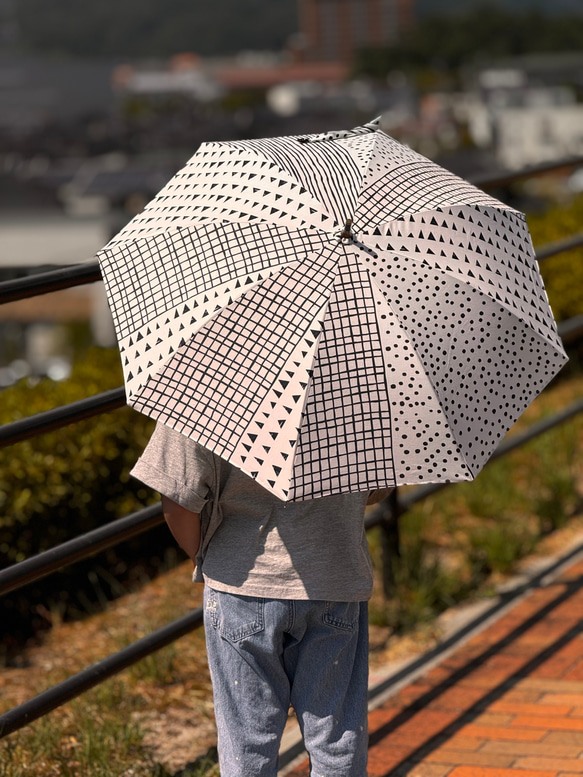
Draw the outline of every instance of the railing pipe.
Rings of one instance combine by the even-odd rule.
[[[381,533],[382,577],[383,592],[388,599],[392,594],[396,583],[394,571],[395,570],[394,559],[400,557],[400,534],[399,519],[402,511],[402,507],[398,497],[398,490],[394,489],[381,506],[383,513],[380,523]]]
[[[565,346],[573,343],[580,339],[583,335],[583,314],[580,314],[560,323],[558,326],[558,332]]]
[[[65,566],[86,558],[142,533],[163,523],[161,504],[157,503],[100,527],[0,571],[0,597],[29,583],[36,581]]]
[[[112,655],[72,676],[0,716],[0,739],[25,726],[130,666],[145,657],[201,626],[203,621],[203,608],[198,608]]]
[[[94,261],[86,263],[60,268],[56,270],[34,274],[26,277],[2,282],[0,286],[0,304],[60,290],[83,284],[101,281],[102,277],[98,262]]]
[[[583,246],[583,233],[579,233],[568,238],[545,244],[536,250],[536,257],[539,262],[556,255]]]
[[[126,404],[125,390],[123,386],[40,413],[0,426],[0,448],[4,447],[40,434],[60,428],[74,422],[119,408]]]
[[[515,181],[537,176],[548,172],[582,166],[583,164],[583,156],[572,156],[558,160],[545,162],[535,165],[528,166],[517,171],[501,171],[497,173],[471,176],[467,179],[475,185],[483,189],[493,188],[511,183]]]

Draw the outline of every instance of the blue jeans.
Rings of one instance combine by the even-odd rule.
[[[279,747],[290,704],[295,710],[310,759],[312,777],[365,777],[367,758],[368,607],[366,602],[338,602],[268,599],[219,592],[205,586],[205,632],[213,687],[221,777],[276,777]]]

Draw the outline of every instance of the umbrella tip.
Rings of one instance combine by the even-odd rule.
[[[345,239],[349,240],[353,238],[353,234],[351,230],[352,223],[353,223],[352,219],[348,218],[347,217],[344,228],[340,234],[340,241]]]

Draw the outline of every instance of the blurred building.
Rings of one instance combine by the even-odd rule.
[[[193,53],[187,52],[172,57],[163,64],[138,65],[124,64],[119,66],[113,71],[112,81],[114,89],[121,92],[151,96],[184,95],[201,102],[211,102],[221,97],[224,91],[208,71],[200,57]]]
[[[583,54],[543,54],[526,56],[467,71],[464,111],[470,135],[476,146],[493,148],[501,168],[516,169],[532,164],[583,154]]]
[[[300,0],[300,35],[296,43],[295,50],[304,60],[351,62],[359,48],[387,46],[396,43],[413,21],[413,0]]]
[[[115,336],[102,282],[77,287],[0,305],[0,389],[27,375],[48,375],[55,379],[66,378],[73,358],[71,338],[74,329],[90,332],[93,343],[105,346],[114,346]],[[108,241],[108,223],[104,217],[73,217],[55,210],[15,210],[0,214],[0,282],[87,261],[93,261],[96,252]]]

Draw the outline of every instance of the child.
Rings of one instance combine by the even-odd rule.
[[[295,710],[310,759],[312,777],[365,777],[367,757],[368,600],[372,590],[372,571],[363,522],[366,501],[380,501],[389,492],[359,493],[285,504],[231,464],[176,431],[158,423],[150,441],[131,474],[161,493],[165,518],[176,540],[196,564],[193,580],[204,581],[205,629],[217,724],[221,777],[276,777],[278,752],[290,704]]]

